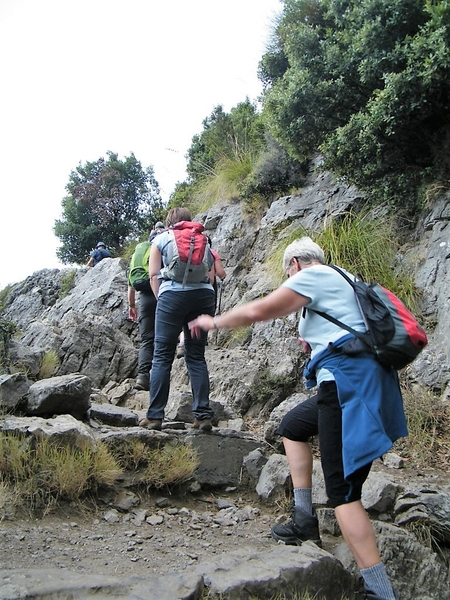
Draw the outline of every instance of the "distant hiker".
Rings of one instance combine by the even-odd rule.
[[[161,221],[158,221],[155,225],[151,235],[154,237],[156,235],[163,232],[166,229],[164,225]]]
[[[193,222],[189,211],[185,208],[176,207],[169,211],[166,222],[169,228],[154,239],[150,253],[149,271],[152,288],[158,300],[156,311],[154,352],[150,386],[150,404],[146,418],[140,422],[140,426],[160,430],[168,398],[170,385],[170,375],[179,333],[184,329],[185,339],[185,360],[191,385],[193,400],[194,427],[204,431],[211,430],[213,413],[209,403],[210,382],[208,370],[205,359],[206,333],[194,338],[190,334],[187,323],[203,313],[214,315],[214,291],[209,278],[209,272],[213,264],[213,258],[201,224]],[[161,259],[164,265],[161,269]]]
[[[111,258],[111,254],[107,249],[105,244],[102,241],[98,242],[95,250],[91,252],[90,257],[87,263],[87,267],[92,267],[99,263],[99,262],[105,258]]]
[[[134,389],[149,391],[149,378],[152,365],[154,349],[156,298],[150,286],[148,270],[151,244],[155,237],[165,229],[164,224],[158,221],[149,236],[148,242],[142,242],[137,245],[131,259],[128,275],[128,315],[130,319],[138,323],[140,342],[138,361],[138,371]],[[137,305],[136,291],[139,292]]]

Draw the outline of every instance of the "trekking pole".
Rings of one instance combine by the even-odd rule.
[[[215,314],[220,316],[221,308],[221,304],[223,288],[224,284],[223,280],[219,280],[219,283],[217,289],[217,302]],[[216,328],[215,337],[215,342],[217,346],[217,344],[218,331]]]

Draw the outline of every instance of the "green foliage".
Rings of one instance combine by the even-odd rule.
[[[319,149],[325,156],[325,166],[381,201],[411,202],[421,182],[429,176],[441,152],[449,131],[450,63],[450,7],[446,1],[428,2],[415,0],[283,0],[284,7],[275,29],[271,46],[261,60],[259,74],[266,87],[263,99],[263,112],[268,129],[287,151],[302,162]]]
[[[285,248],[296,239],[308,235],[324,249],[326,262],[343,267],[367,282],[378,282],[389,289],[401,298],[405,305],[417,315],[419,311],[420,295],[414,284],[412,275],[396,262],[398,247],[394,219],[386,215],[375,217],[371,211],[363,210],[357,214],[350,212],[338,218],[327,216],[320,231],[308,231],[301,227],[293,230],[288,230],[268,260],[269,270],[272,274],[274,287],[280,285],[285,276],[282,269],[282,260]]]
[[[55,221],[54,231],[63,244],[57,251],[58,258],[65,264],[70,263],[84,264],[90,252],[100,239],[106,243],[113,256],[120,254],[128,239],[149,233],[155,221],[159,220],[164,212],[158,185],[152,167],[144,169],[132,153],[122,161],[113,152],[107,152],[107,159],[101,158],[94,162],[79,165],[70,175],[69,182],[66,187],[68,194],[62,201],[62,219]]]
[[[420,297],[414,283],[411,273],[406,271],[396,264],[396,255],[398,247],[394,220],[386,215],[375,219],[372,213],[363,211],[357,214],[349,213],[345,214],[343,218],[338,220],[331,217],[325,222],[323,230],[314,236],[315,241],[324,249],[327,262],[339,265],[360,277],[363,281],[380,283],[398,295],[411,310],[417,313]]]
[[[61,279],[61,283],[58,295],[58,299],[61,299],[67,296],[74,287],[75,283],[76,270],[72,269],[67,274],[63,275]]]
[[[217,166],[228,160],[240,162],[255,157],[264,146],[264,126],[255,106],[247,98],[245,102],[241,102],[228,113],[225,113],[222,106],[217,106],[210,115],[203,122],[203,130],[201,134],[194,136],[187,156],[188,160],[187,171],[190,183],[195,183],[206,177],[215,176]]]
[[[288,192],[289,189],[301,187],[304,183],[307,172],[306,167],[306,163],[301,163],[290,156],[285,150],[276,140],[269,136],[267,136],[265,149],[261,150],[256,160],[253,165],[253,169],[251,173],[245,180],[240,188],[241,194],[244,198],[251,200],[256,196],[265,199],[272,199],[276,194]]]
[[[16,325],[12,322],[5,318],[0,317],[0,374],[7,372],[10,366],[9,353],[9,346],[11,337],[13,336],[17,329]]]
[[[41,361],[38,374],[38,379],[44,379],[52,377],[55,373],[60,365],[60,361],[57,354],[55,350],[51,350],[43,354]]]
[[[11,285],[8,285],[0,291],[0,312],[1,312],[7,307],[12,287]]]
[[[121,474],[121,470],[102,442],[98,443],[96,451],[87,447],[83,449],[76,448],[71,445],[61,445],[44,438],[40,439],[7,433],[0,433],[0,471],[2,475],[2,481],[13,487],[18,501],[24,501],[33,507],[51,506],[61,500],[78,500],[89,491],[94,492],[101,486],[113,484]]]

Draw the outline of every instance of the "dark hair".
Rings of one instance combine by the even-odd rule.
[[[181,221],[192,221],[192,217],[190,212],[187,208],[179,207],[175,207],[169,211],[166,219],[166,223],[167,227],[169,227]]]

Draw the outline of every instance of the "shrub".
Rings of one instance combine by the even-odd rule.
[[[7,319],[0,317],[0,374],[8,371],[10,365],[9,356],[9,346],[11,337],[13,336],[17,329],[15,324]]]
[[[44,379],[52,377],[55,373],[60,364],[60,361],[57,354],[55,350],[51,350],[43,354],[41,361],[38,374],[38,379]]]
[[[61,277],[61,283],[58,295],[58,299],[61,299],[67,296],[74,287],[74,282],[76,273],[76,269],[70,271]]]

